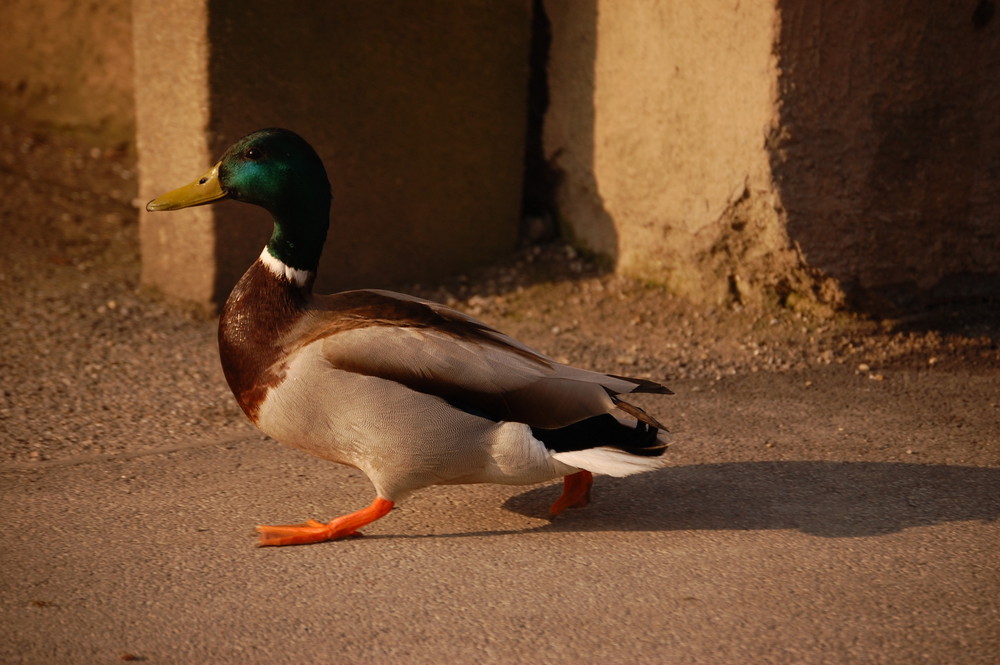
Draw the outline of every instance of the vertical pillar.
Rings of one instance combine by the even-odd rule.
[[[138,156],[138,194],[144,201],[189,182],[214,162],[206,132],[209,126],[209,45],[207,39],[209,0],[133,0],[133,33],[135,61],[136,141]],[[207,306],[215,297],[215,210],[211,207],[197,207],[169,214],[140,212],[139,221],[143,285],[159,290],[170,299],[189,301]]]
[[[563,175],[557,198],[563,220],[574,240],[589,250],[610,257],[622,273],[665,284],[697,300],[724,300],[730,283],[725,267],[706,265],[706,256],[725,230],[730,209],[748,193],[770,195],[771,181],[765,141],[777,115],[774,95],[776,71],[773,47],[778,19],[775,3],[661,3],[644,0],[545,0],[552,24],[550,112],[545,125],[546,153]]]
[[[519,225],[530,46],[530,0],[427,1],[276,3],[270,0],[135,0],[136,95],[141,196],[150,197],[190,181],[208,168],[233,141],[258,128],[278,126],[294,130],[312,143],[328,168],[334,199],[331,228],[316,287],[323,291],[431,279],[491,261],[515,247]],[[186,211],[142,216],[143,281],[172,297],[219,303],[266,242],[269,232],[267,216],[249,205],[225,202]]]

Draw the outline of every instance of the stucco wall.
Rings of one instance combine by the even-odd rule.
[[[489,262],[514,249],[519,226],[530,41],[530,0],[437,0],[415,4],[408,0],[316,3],[305,16],[296,6],[262,0],[214,0],[209,24],[211,137],[218,154],[234,139],[255,128],[286,126],[306,136],[325,159],[334,194],[331,230],[318,284],[323,290],[384,285],[415,279],[432,279]],[[247,256],[256,257],[267,237],[241,228],[245,205],[221,210],[219,233],[231,240],[219,248],[219,265],[245,267]],[[222,290],[236,276],[225,268],[219,279]]]
[[[905,300],[921,292],[936,291],[943,297],[996,290],[1000,266],[1000,20],[976,12],[977,3],[954,0],[899,0],[870,3],[840,3],[830,0],[784,0],[781,4],[781,28],[779,40],[782,140],[772,156],[782,202],[788,212],[788,229],[809,262],[841,280],[848,290],[873,291],[893,300]]]
[[[795,294],[836,301],[842,290],[904,304],[921,293],[945,296],[1000,291],[1000,27],[994,1],[884,0],[857,6],[826,0],[684,3],[643,0],[542,0],[552,28],[544,151],[561,176],[555,193],[563,229],[574,242],[602,256],[623,273],[668,285],[691,299],[718,302]],[[319,287],[327,289],[431,278],[493,259],[512,247],[517,231],[529,42],[530,0],[411,3],[327,3],[310,5],[308,13],[262,0],[135,0],[133,60],[133,2],[7,1],[0,6],[6,38],[0,42],[0,114],[30,123],[83,133],[104,143],[138,142],[142,196],[150,196],[196,175],[235,138],[262,125],[287,125],[311,139],[328,162],[335,191],[334,225]],[[198,302],[220,297],[264,241],[268,221],[245,206],[225,206],[142,219],[145,281]]]
[[[138,156],[138,180],[140,200],[146,200],[192,181],[206,171],[220,156],[210,141],[208,5],[198,0],[175,0],[168,2],[153,0],[135,0],[133,7],[135,37],[136,107],[136,139]],[[172,299],[187,301],[210,309],[222,295],[217,285],[220,269],[216,257],[219,245],[227,242],[216,233],[217,206],[192,208],[167,214],[138,213],[143,285],[156,289]],[[260,222],[257,231],[266,233],[266,226]]]
[[[705,255],[718,240],[731,207],[749,193],[767,198],[771,189],[770,168],[764,144],[776,116],[774,100],[775,60],[772,50],[776,28],[775,9],[772,3],[663,3],[650,0],[593,0],[582,3],[569,0],[550,0],[545,4],[554,28],[549,70],[551,103],[545,126],[546,154],[563,176],[557,196],[560,214],[575,240],[590,250],[612,258],[621,272],[665,283],[689,297],[719,299],[729,293],[729,274],[720,274]]]
[[[282,126],[298,132],[313,144],[327,165],[334,196],[331,229],[316,288],[323,291],[436,278],[494,260],[515,247],[519,225],[530,37],[530,4],[526,1],[425,2],[335,3],[313,4],[306,13],[297,5],[258,0],[174,0],[170,3],[136,0],[140,191],[147,198],[197,177],[236,139],[261,127]],[[243,204],[226,203],[168,215],[141,213],[145,281],[176,297],[209,292],[221,300],[268,240],[269,225],[265,212]],[[190,262],[184,276],[176,274],[182,259]]]
[[[0,114],[43,126],[80,133],[109,145],[131,142],[134,132],[131,20],[131,0],[110,0],[103,2],[4,0],[0,5],[0,24],[4,30],[0,42]]]
[[[1000,264],[1000,194],[1000,88],[997,23],[972,16],[977,3],[895,0],[859,6],[831,1],[777,0],[773,2],[663,3],[652,0],[546,0],[553,36],[550,68],[551,104],[545,127],[546,153],[562,173],[557,199],[561,221],[580,245],[611,258],[621,272],[662,283],[694,299],[715,302],[793,295],[837,301],[843,294],[878,294],[898,303],[948,284],[955,295],[996,290]]]

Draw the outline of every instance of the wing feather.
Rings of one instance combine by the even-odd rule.
[[[477,320],[443,305],[387,291],[349,291],[317,299],[302,323],[290,333],[286,347],[321,342],[324,359],[339,369],[395,381],[421,392],[436,395],[465,409],[476,410],[496,420],[523,422],[538,428],[559,428],[621,407],[623,403],[611,396],[638,390],[646,391],[657,384],[598,373],[561,364]]]

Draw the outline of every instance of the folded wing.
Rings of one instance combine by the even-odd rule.
[[[292,334],[296,344],[321,343],[323,356],[339,369],[399,382],[414,390],[438,396],[457,406],[495,420],[523,422],[538,428],[561,428],[617,409],[659,430],[663,427],[639,408],[621,401],[616,395],[634,392],[670,393],[667,389],[653,382],[601,374],[560,364],[469,316],[439,304],[387,291],[366,290],[341,293],[316,299],[314,307]]]

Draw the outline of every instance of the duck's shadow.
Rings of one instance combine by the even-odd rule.
[[[961,521],[994,521],[1000,514],[1000,469],[989,468],[891,463],[797,462],[739,462],[678,467],[624,479],[598,477],[592,503],[586,510],[569,511],[551,523],[528,531],[604,531],[733,530],[791,529],[822,537],[853,537],[886,534],[914,527]],[[503,508],[526,516],[544,517],[559,488],[546,486],[515,495],[506,501]]]

